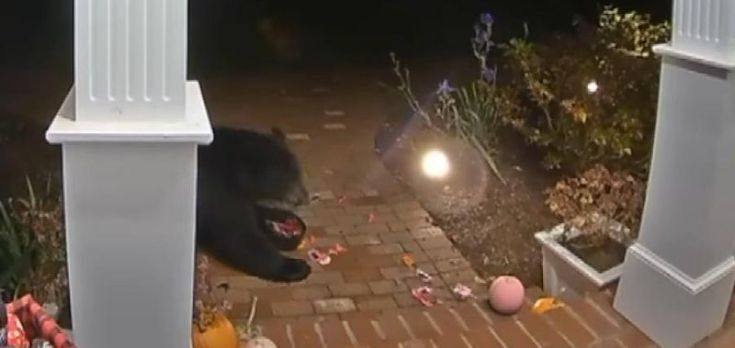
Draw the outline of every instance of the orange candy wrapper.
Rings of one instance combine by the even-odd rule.
[[[547,297],[545,298],[539,298],[535,303],[532,309],[536,314],[542,314],[555,309],[562,308],[565,306],[563,302],[551,297]]]

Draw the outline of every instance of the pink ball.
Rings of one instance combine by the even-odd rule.
[[[489,302],[491,307],[496,311],[502,314],[511,315],[519,311],[525,302],[525,290],[523,285],[518,278],[511,276],[502,276],[495,279],[490,286],[489,291]]]

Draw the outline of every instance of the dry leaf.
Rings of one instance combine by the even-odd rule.
[[[409,254],[405,254],[402,256],[402,260],[404,264],[408,267],[412,269],[415,267],[416,263],[416,262],[413,256]]]

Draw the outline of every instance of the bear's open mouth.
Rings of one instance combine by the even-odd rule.
[[[261,227],[266,231],[270,240],[276,245],[278,249],[290,251],[297,249],[303,240],[307,229],[306,224],[299,216],[290,210],[286,210],[278,208],[260,206],[256,206],[256,210],[257,218]]]

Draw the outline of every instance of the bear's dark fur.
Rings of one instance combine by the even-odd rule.
[[[285,137],[280,130],[274,129],[272,135],[243,130],[215,127],[213,144],[199,148],[197,202],[197,243],[214,257],[243,272],[265,280],[277,282],[294,282],[304,280],[312,270],[304,260],[286,257],[272,244],[260,224],[255,210],[256,204],[294,208],[308,202],[308,194],[303,183],[300,164],[296,157],[286,145]]]

